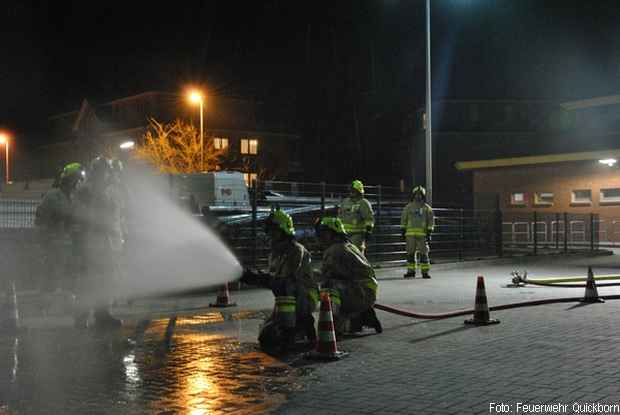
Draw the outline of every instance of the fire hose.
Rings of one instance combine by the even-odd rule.
[[[473,314],[475,311],[474,309],[458,310],[450,312],[433,314],[420,313],[403,309],[397,307],[375,303],[374,308],[380,310],[399,315],[419,319],[432,319],[437,320]],[[489,311],[498,311],[516,308],[535,306],[559,303],[565,303],[580,302],[584,297],[571,297],[569,298],[565,298],[545,299],[506,304],[489,307]],[[620,295],[608,295],[604,296],[599,296],[599,298],[606,300],[620,300]]]
[[[517,270],[512,272],[513,278],[513,282],[515,285],[526,284],[541,286],[559,287],[566,288],[585,288],[587,284],[565,284],[565,282],[587,281],[586,277],[551,278],[537,279],[533,280],[528,278],[526,271],[522,277]],[[594,280],[616,280],[620,279],[620,275],[605,275],[594,277]],[[597,287],[601,287],[620,286],[620,282],[616,282],[612,283],[596,283]]]

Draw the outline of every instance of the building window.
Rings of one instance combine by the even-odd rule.
[[[576,204],[591,204],[592,200],[591,194],[591,190],[587,190],[583,189],[585,190],[573,190],[572,193],[571,199],[571,203]]]
[[[548,192],[536,192],[534,198],[536,206],[537,205],[548,206],[552,206],[554,202],[554,193]]]
[[[601,189],[600,192],[600,202],[603,203],[620,203],[620,188],[609,188],[607,189]]]
[[[218,150],[227,150],[229,146],[229,138],[224,138],[216,137],[212,140],[214,140],[214,148]]]
[[[511,199],[510,201],[511,205],[520,206],[525,206],[526,204],[526,197],[525,193],[520,192],[516,192],[511,194]]]
[[[248,187],[251,187],[254,182],[256,182],[257,178],[257,174],[255,173],[244,173],[244,178],[245,182]]]
[[[241,139],[241,154],[245,154],[256,155],[258,154],[258,139]]]

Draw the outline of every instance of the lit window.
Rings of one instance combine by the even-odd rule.
[[[511,205],[526,205],[526,198],[525,193],[519,192],[515,193],[511,193]]]
[[[554,199],[554,193],[546,192],[539,192],[535,193],[535,204],[538,205],[546,205],[550,206],[553,205]]]
[[[583,189],[585,190],[576,190],[572,191],[571,199],[571,203],[576,204],[591,204],[592,199],[591,194],[591,190],[587,190]]]
[[[254,155],[258,154],[258,140],[256,139],[241,139],[241,154],[249,154]]]
[[[214,148],[220,150],[224,150],[228,149],[229,145],[229,141],[228,138],[223,138],[218,137],[214,138]]]
[[[607,189],[601,189],[600,192],[600,202],[603,203],[619,203],[620,201],[620,188],[611,188]]]
[[[252,186],[255,181],[256,183],[257,178],[257,174],[255,173],[244,173],[244,179],[247,186],[250,187]]]

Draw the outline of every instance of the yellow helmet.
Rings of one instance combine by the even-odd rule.
[[[364,188],[363,183],[359,180],[354,180],[351,184],[351,188],[356,190],[361,194],[363,195],[364,193]]]
[[[415,186],[412,191],[412,196],[414,196],[417,194],[415,193],[420,193],[425,199],[426,195],[426,191],[424,187],[422,186]]]
[[[328,229],[336,233],[336,234],[347,235],[346,230],[345,232],[344,226],[340,218],[334,217],[325,217],[318,219],[315,223],[315,231],[318,236],[323,229]]]
[[[270,226],[275,226],[286,234],[290,236],[294,236],[295,231],[293,223],[291,216],[279,209],[277,209],[267,218],[265,225],[267,230]]]

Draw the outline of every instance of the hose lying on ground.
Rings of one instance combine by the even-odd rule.
[[[412,311],[402,309],[392,306],[375,303],[374,308],[380,310],[407,317],[422,319],[443,319],[473,314],[475,310],[474,309],[464,310],[458,310],[444,313],[432,314],[419,313]],[[508,304],[489,307],[489,311],[497,311],[523,307],[562,303],[580,302],[584,297],[572,297],[570,298],[562,298],[535,300]],[[604,296],[599,296],[599,298],[606,300],[620,300],[620,295],[608,295]]]
[[[537,278],[533,280],[527,279],[528,281],[532,281],[538,283],[556,283],[575,282],[586,281],[588,277],[576,276],[575,277],[555,278]],[[593,276],[596,281],[603,280],[620,280],[620,275],[614,274],[610,274],[606,275]]]
[[[542,286],[560,287],[567,288],[585,288],[587,284],[565,284],[565,282],[571,282],[586,281],[588,277],[578,277],[556,278],[545,278],[531,279],[527,278],[527,273],[522,276],[516,271],[511,274],[517,278],[519,283]],[[604,275],[595,277],[594,280],[616,280],[620,279],[620,275]],[[607,283],[595,284],[599,287],[620,286],[620,282],[613,283]],[[514,284],[518,282],[513,279]]]

